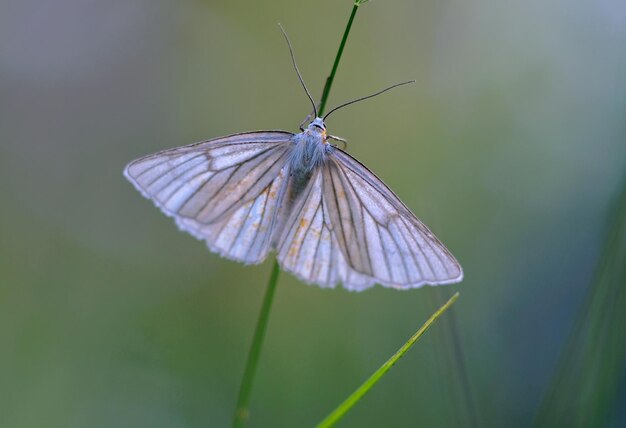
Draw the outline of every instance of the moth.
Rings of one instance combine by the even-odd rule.
[[[341,283],[346,289],[360,291],[377,284],[400,289],[459,282],[463,277],[462,268],[455,258],[437,238],[381,180],[365,166],[331,141],[340,139],[327,134],[325,119],[339,108],[379,94],[399,85],[395,85],[375,94],[342,104],[321,118],[297,67],[291,46],[287,38],[294,67],[313,107],[314,118],[305,129],[301,123],[299,134],[285,131],[258,131],[241,133],[166,150],[134,160],[126,166],[124,174],[133,185],[167,215],[173,218],[180,229],[206,242],[210,250],[230,259],[248,264],[259,264],[274,250],[280,267],[307,283],[331,288]]]

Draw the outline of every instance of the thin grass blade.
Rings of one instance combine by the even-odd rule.
[[[432,325],[459,297],[459,293],[457,292],[427,320],[405,344],[377,370],[358,388],[343,402],[324,419],[317,425],[317,428],[326,428],[334,426],[338,421],[342,419],[351,408],[363,398],[363,397],[391,368],[423,335]]]

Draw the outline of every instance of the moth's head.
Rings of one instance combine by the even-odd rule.
[[[325,138],[326,134],[326,127],[324,122],[322,118],[318,117],[316,117],[308,126],[308,131],[314,133],[318,134],[322,134]]]

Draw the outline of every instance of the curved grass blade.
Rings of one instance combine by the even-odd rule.
[[[320,428],[326,428],[334,426],[338,421],[342,419],[345,415],[391,368],[423,335],[431,326],[459,297],[459,293],[457,292],[427,320],[403,346],[377,370],[358,388],[343,402],[315,427]]]

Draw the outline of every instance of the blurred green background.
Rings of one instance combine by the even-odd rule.
[[[394,352],[450,293],[459,290],[462,296],[453,308],[344,420],[344,426],[529,426],[534,420],[603,256],[626,172],[626,3],[617,0],[543,1],[422,1],[368,2],[358,13],[329,101],[329,107],[412,77],[417,83],[336,113],[327,123],[330,133],[349,139],[348,151],[374,170],[448,246],[465,268],[466,280],[458,285],[401,292],[378,287],[360,294],[307,286],[287,274],[281,275],[252,398],[250,427],[309,426],[317,422]],[[272,261],[250,268],[217,257],[142,198],[122,176],[123,165],[142,154],[236,132],[260,129],[295,130],[310,108],[291,67],[287,49],[276,24],[281,21],[290,35],[303,76],[316,96],[321,94],[352,5],[351,1],[264,2],[129,0],[2,1],[0,13],[0,421],[2,427],[195,427],[228,425]],[[608,409],[601,425],[626,426],[624,359],[611,376],[618,384],[604,401]]]

